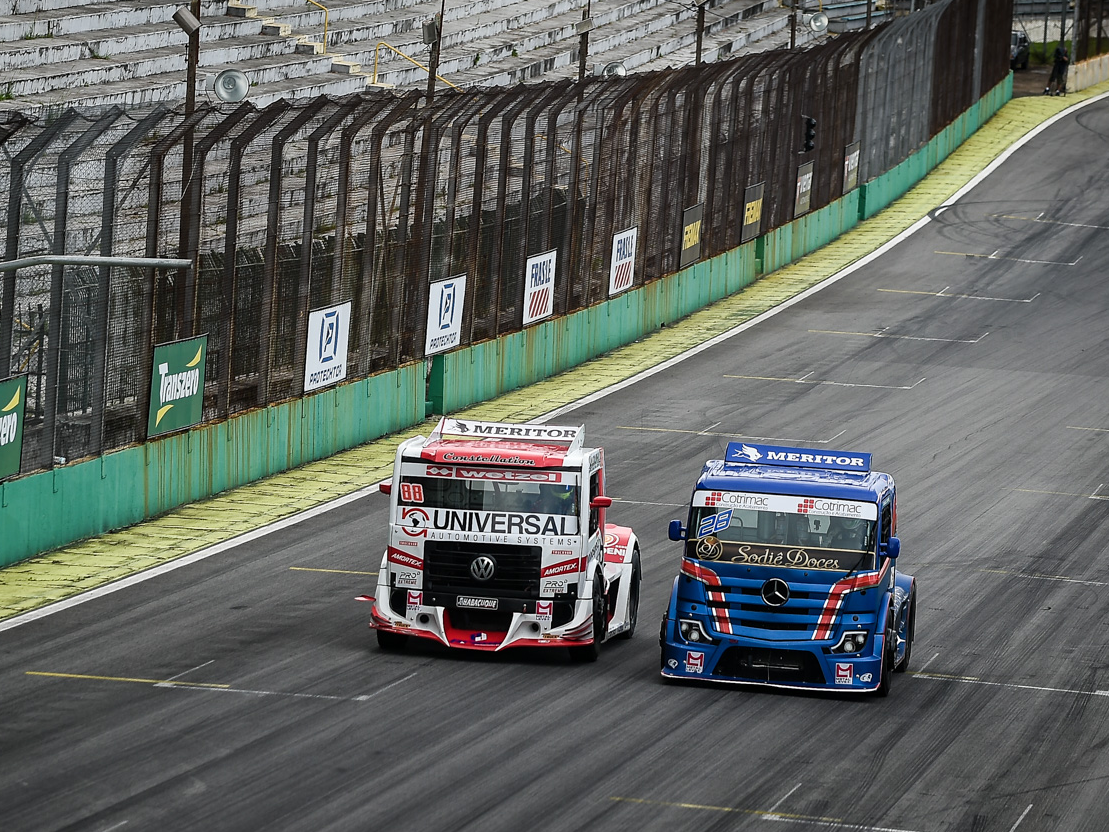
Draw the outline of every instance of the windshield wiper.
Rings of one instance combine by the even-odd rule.
[[[844,576],[844,579],[852,576],[860,567],[863,563],[872,553],[867,551],[861,552],[860,556],[854,563]]]

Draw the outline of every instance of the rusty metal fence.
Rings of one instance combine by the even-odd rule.
[[[1011,0],[943,0],[871,31],[842,35],[805,51],[774,51],[696,67],[617,78],[440,93],[429,103],[423,93],[365,92],[348,98],[200,108],[188,119],[171,109],[68,111],[36,120],[13,114],[0,123],[0,192],[8,202],[0,217],[5,261],[38,253],[187,257],[194,270],[56,266],[0,271],[0,378],[28,373],[23,472],[145,440],[153,344],[208,333],[203,416],[209,421],[302,395],[308,310],[351,301],[348,378],[360,378],[422,358],[430,282],[456,274],[469,275],[460,343],[474,343],[522,328],[525,260],[540,252],[556,251],[555,316],[607,300],[613,234],[637,226],[636,286],[679,270],[684,211],[703,204],[700,257],[710,257],[741,244],[745,188],[763,184],[761,234],[794,220],[798,165],[814,162],[810,211],[830,204],[845,192],[845,149],[860,146],[859,182],[874,178],[902,162],[1006,76]],[[804,118],[816,119],[813,149],[804,151]]]

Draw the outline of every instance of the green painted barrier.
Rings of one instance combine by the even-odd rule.
[[[543,379],[633,341],[741,289],[755,279],[755,245],[753,241],[705,262],[701,262],[589,308],[531,326],[526,329],[435,357],[429,381],[429,400],[435,413],[449,413]]]
[[[43,551],[150,518],[171,509],[332,454],[422,421],[425,405],[425,362],[421,362],[313,394],[307,397],[249,412],[220,423],[206,425],[92,459],[0,483],[0,566],[6,566]]]
[[[872,217],[906,193],[949,156],[1012,98],[1012,73],[915,153],[889,171],[860,186],[859,220]]]

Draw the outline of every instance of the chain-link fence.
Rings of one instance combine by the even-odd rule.
[[[871,31],[841,35],[807,51],[777,51],[640,76],[439,93],[430,104],[423,93],[366,92],[339,100],[198,108],[189,118],[168,110],[66,112],[34,122],[15,114],[0,122],[0,193],[8,199],[2,222],[5,261],[40,253],[189,258],[194,270],[50,266],[0,272],[0,378],[27,373],[24,472],[145,440],[154,344],[207,333],[203,415],[208,421],[303,394],[308,310],[351,301],[347,378],[359,378],[422,358],[430,281],[468,274],[460,342],[466,345],[521,329],[526,259],[555,251],[554,315],[564,314],[608,299],[613,235],[637,227],[633,280],[639,286],[680,269],[686,212],[701,206],[700,258],[711,257],[744,242],[744,191],[762,185],[761,234],[795,219],[799,165],[814,163],[808,211],[828,205],[848,190],[846,156],[858,143],[860,183],[901,163],[1005,77],[1011,0],[943,0]],[[805,150],[805,119],[812,119],[812,150]]]

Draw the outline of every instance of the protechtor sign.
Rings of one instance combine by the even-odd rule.
[[[189,427],[201,421],[202,413],[207,335],[191,339],[155,346],[147,433],[148,438]]]
[[[304,393],[339,382],[346,379],[349,325],[352,305],[349,301],[342,304],[313,311],[309,314],[304,381]]]
[[[27,377],[23,375],[0,382],[0,479],[17,474],[21,464],[22,438],[26,393]]]

